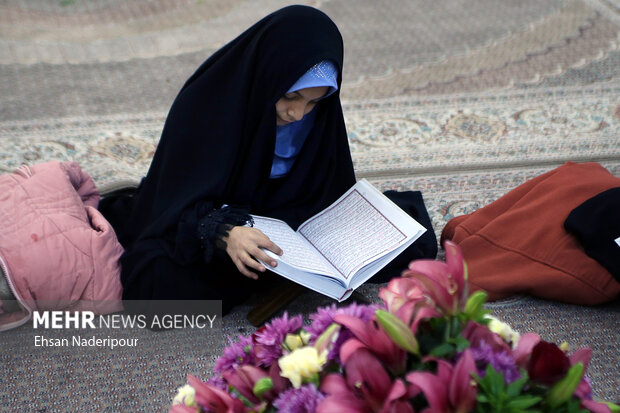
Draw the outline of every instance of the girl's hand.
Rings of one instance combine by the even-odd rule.
[[[259,272],[263,272],[267,269],[258,260],[262,261],[273,267],[277,265],[276,261],[268,255],[260,248],[264,248],[278,255],[282,255],[282,250],[274,243],[261,231],[255,228],[249,227],[235,226],[229,231],[228,236],[222,239],[226,244],[226,251],[240,272],[248,278],[258,279],[258,275],[251,270],[253,269]]]

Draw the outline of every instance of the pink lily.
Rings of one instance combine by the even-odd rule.
[[[200,411],[198,407],[196,406],[190,406],[176,404],[178,405],[172,405],[168,413],[199,413]]]
[[[465,413],[473,410],[476,403],[477,389],[471,374],[477,373],[475,362],[470,350],[468,348],[454,366],[444,360],[437,359],[437,373],[423,372],[414,372],[407,374],[406,378],[409,383],[423,392],[429,405],[422,413]]]
[[[388,311],[394,314],[407,324],[410,323],[416,307],[422,303],[426,302],[426,298],[422,290],[414,279],[399,277],[391,280],[386,287],[380,289],[379,296],[385,303]]]
[[[253,390],[257,381],[268,376],[266,372],[261,369],[251,365],[244,365],[237,368],[233,371],[226,371],[221,374],[228,384],[234,388],[242,395],[250,401],[255,404],[260,402],[259,398],[255,395]]]
[[[384,301],[389,312],[393,314],[405,323],[410,326],[412,332],[415,336],[419,324],[422,320],[442,315],[433,307],[428,305],[428,299],[420,287],[416,279],[399,277],[390,281],[387,287],[380,290],[379,295]]]
[[[516,347],[513,351],[513,357],[517,365],[521,367],[526,368],[529,362],[529,359],[533,349],[541,340],[540,335],[533,333],[526,333],[520,337]]]
[[[409,399],[415,395],[414,394],[401,379],[396,379],[385,401],[382,409],[379,413],[415,413]]]
[[[365,401],[359,398],[349,389],[344,377],[338,374],[332,373],[325,377],[321,384],[321,391],[328,395],[317,407],[316,413],[330,413],[334,412],[345,413],[371,413],[372,411]]]
[[[217,413],[245,413],[245,408],[243,404],[240,400],[233,397],[221,389],[214,387],[203,382],[193,375],[188,375],[187,380],[189,385],[195,389],[195,400],[198,405],[210,409],[210,411]]]
[[[317,408],[317,412],[331,412],[336,411],[343,412],[401,412],[414,413],[408,399],[413,395],[401,379],[396,379],[393,384],[390,376],[379,361],[371,352],[364,348],[360,348],[349,357],[344,366],[346,378],[337,374],[332,374],[325,378],[320,389],[328,395]]]
[[[571,366],[581,362],[584,366],[584,371],[587,370],[593,351],[589,348],[579,348],[569,357]]]
[[[281,370],[278,363],[274,363],[269,369],[268,374],[272,381],[273,385],[273,389],[265,394],[265,398],[271,400],[277,397],[281,393],[290,387],[290,381],[287,379],[281,376]]]
[[[426,296],[432,300],[439,311],[443,314],[448,316],[457,314],[463,311],[468,297],[467,278],[467,268],[460,248],[454,243],[450,241],[444,241],[444,247],[446,254],[446,263],[434,260],[416,260],[411,262],[408,269],[403,272],[402,277],[414,278]]]
[[[367,348],[373,353],[389,368],[392,373],[397,374],[401,373],[405,370],[406,364],[406,352],[396,345],[393,341],[381,327],[375,319],[367,323],[356,317],[342,314],[335,317],[334,321],[344,326],[350,330],[355,337],[346,341],[345,345],[352,340],[357,340],[362,346]],[[345,353],[341,350],[341,360],[345,361],[347,357],[347,350],[348,346],[343,346]]]
[[[391,378],[377,359],[367,349],[359,349],[353,353],[345,363],[344,368],[346,375],[346,380],[350,388],[355,388],[360,392],[363,399],[371,406],[373,411],[377,411],[380,407],[390,391],[391,385]]]
[[[582,400],[581,403],[581,407],[583,407],[589,411],[589,412],[596,413],[612,413],[610,408],[607,404],[599,402],[597,402],[593,400]]]

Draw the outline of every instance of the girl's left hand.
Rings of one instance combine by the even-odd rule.
[[[263,232],[256,228],[240,226],[235,226],[229,231],[228,236],[222,239],[226,244],[226,251],[239,271],[248,278],[258,279],[258,276],[252,269],[263,273],[267,268],[257,260],[262,261],[273,267],[277,266],[277,262],[263,251],[264,248],[278,255],[282,255],[282,250],[266,236]]]

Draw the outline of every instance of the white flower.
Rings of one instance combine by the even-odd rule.
[[[178,389],[178,393],[173,400],[173,405],[184,405],[190,407],[196,406],[195,399],[195,390],[191,385],[186,384]]]
[[[511,328],[511,326],[490,315],[484,316],[491,321],[488,324],[489,330],[499,335],[502,339],[508,343],[512,344],[513,348],[515,348],[520,338],[520,334]]]
[[[300,387],[304,379],[310,379],[323,369],[322,368],[326,361],[326,351],[319,355],[315,347],[303,347],[295,350],[289,354],[281,357],[278,361],[281,371],[281,376],[288,378],[296,389]]]

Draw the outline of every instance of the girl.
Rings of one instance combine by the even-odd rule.
[[[244,225],[250,222],[249,213],[283,219],[293,228],[329,205],[354,184],[355,180],[339,95],[342,78],[343,42],[337,26],[322,12],[307,6],[290,6],[267,16],[219,50],[200,66],[185,84],[171,107],[151,167],[134,195],[125,198],[111,197],[104,200],[100,208],[111,222],[126,250],[121,259],[124,299],[222,299],[224,313],[255,288],[255,279],[267,269],[254,258],[276,265],[261,248],[280,254],[281,250],[260,231]]]

